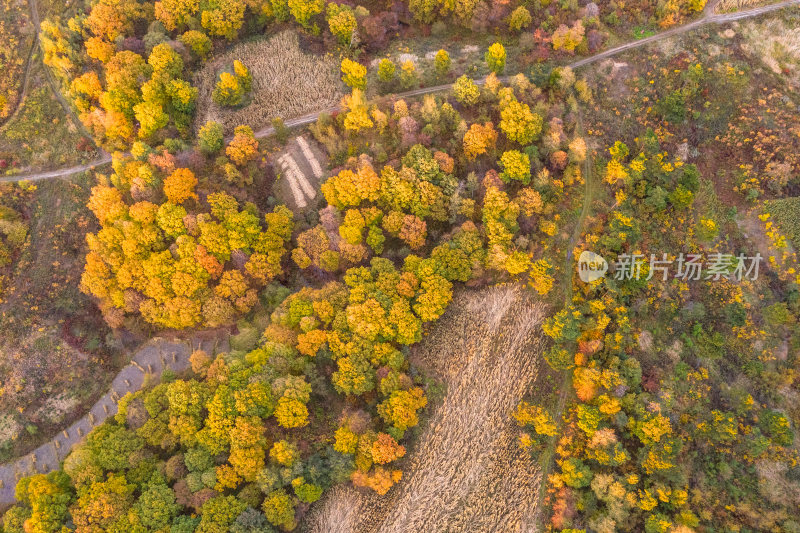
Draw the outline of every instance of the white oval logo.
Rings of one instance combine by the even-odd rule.
[[[608,270],[608,263],[602,256],[590,251],[583,251],[580,255],[578,261],[578,274],[580,279],[584,282],[588,283],[603,278]]]

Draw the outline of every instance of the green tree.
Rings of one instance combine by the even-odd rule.
[[[441,48],[436,54],[434,61],[434,64],[436,72],[439,77],[445,77],[449,73],[451,66],[451,60],[449,55],[447,51]]]
[[[474,105],[477,103],[480,97],[480,90],[473,80],[465,75],[460,76],[454,84],[453,89],[456,100],[461,103],[469,106]]]
[[[245,504],[233,496],[217,496],[204,503],[202,507],[201,520],[196,531],[198,533],[220,533],[227,532],[236,519],[246,508]]]
[[[389,84],[394,80],[396,71],[396,65],[392,60],[387,58],[383,58],[379,63],[378,70],[378,77],[381,82],[385,84]]]
[[[30,517],[25,521],[24,528],[25,533],[53,533],[62,531],[68,517],[68,507],[75,497],[70,484],[70,478],[62,471],[55,471],[44,475],[36,475],[19,481],[16,490],[16,498],[30,507]]]
[[[269,493],[262,504],[262,508],[267,519],[271,524],[290,530],[294,527],[295,521],[295,514],[293,502],[288,494],[282,488]]]
[[[178,513],[180,508],[176,503],[174,494],[171,488],[162,482],[154,482],[147,486],[138,499],[134,507],[138,512],[142,525],[152,531],[156,531],[169,525]]]
[[[502,44],[498,43],[493,43],[488,49],[485,55],[485,58],[487,65],[491,71],[497,74],[501,74],[505,70],[506,56],[506,51]]]
[[[95,462],[104,470],[121,471],[130,467],[129,456],[143,447],[144,441],[133,432],[124,427],[108,423],[97,427],[88,435],[86,444],[91,452]]]
[[[213,121],[207,121],[200,129],[198,133],[198,145],[201,151],[207,155],[211,155],[215,154],[221,150],[224,144],[223,129],[221,124]]]
[[[531,176],[531,166],[529,156],[525,153],[515,150],[511,150],[503,153],[500,160],[500,164],[503,170],[499,177],[505,182],[509,184],[512,180],[522,182],[525,186],[530,182]]]
[[[591,472],[588,466],[579,459],[571,456],[562,463],[560,476],[566,485],[575,488],[581,488],[589,486],[592,478]]]

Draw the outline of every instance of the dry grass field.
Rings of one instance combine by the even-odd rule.
[[[774,3],[778,0],[722,0],[715,6],[715,12],[720,13],[734,12],[742,9],[746,9]]]
[[[539,469],[529,455],[519,450],[510,414],[523,396],[533,385],[538,374],[543,343],[540,330],[544,308],[519,287],[503,286],[476,292],[465,291],[456,296],[450,308],[412,356],[414,365],[446,384],[447,392],[443,400],[433,406],[429,418],[404,467],[404,478],[385,498],[363,494],[351,488],[343,488],[333,492],[310,517],[307,530],[316,533],[396,533],[400,532],[459,533],[531,532],[540,481]]]
[[[267,125],[275,117],[286,119],[298,116],[336,104],[341,98],[338,64],[332,56],[317,56],[301,50],[296,31],[286,30],[268,39],[243,43],[208,62],[195,78],[194,83],[199,89],[199,102],[195,125],[197,129],[209,120],[217,121],[224,126],[226,134],[230,134],[237,125],[246,124],[256,129]],[[214,103],[211,96],[221,71],[232,66],[233,61],[238,59],[247,66],[253,78],[250,103],[240,108],[223,108]]]
[[[742,24],[741,33],[745,40],[743,47],[751,56],[764,62],[768,68],[785,79],[796,88],[800,87],[800,27],[796,23],[783,21],[780,17],[776,16],[757,21],[748,21]]]

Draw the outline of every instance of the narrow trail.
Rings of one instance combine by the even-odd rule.
[[[587,156],[584,162],[584,194],[581,211],[572,234],[568,242],[563,282],[565,289],[564,307],[569,306],[572,302],[572,298],[574,291],[574,262],[573,251],[581,236],[585,220],[589,215],[595,192],[596,180],[593,167],[592,151],[591,147],[587,152]],[[554,463],[556,440],[554,439],[542,453],[540,460],[542,471],[539,498],[534,521],[539,530],[543,530],[541,522],[544,516],[542,512],[544,507],[541,503],[545,494],[549,477]],[[563,374],[558,400],[553,418],[559,426],[560,433],[562,419],[568,400],[574,396],[572,385],[572,370],[566,370]],[[582,111],[579,109],[577,115],[577,129],[580,136],[585,137]]]
[[[575,69],[609,58],[629,50],[634,49],[711,24],[721,24],[754,17],[795,5],[800,5],[800,0],[785,0],[778,3],[732,13],[720,14],[714,12],[718,1],[710,3],[705,10],[702,17],[690,23],[661,32],[652,36],[623,44],[565,65]],[[0,177],[0,182],[35,181],[69,176],[83,171],[94,166],[99,166],[109,162],[110,156],[103,152],[103,156],[88,164],[57,170]],[[337,112],[340,108],[336,106],[284,121],[288,128],[302,127],[316,122],[321,114]],[[408,98],[441,92],[451,89],[453,84],[443,84],[394,94],[399,98]],[[273,126],[266,126],[254,132],[256,138],[269,137],[275,133]],[[76,118],[74,112],[64,99],[60,91],[53,89],[71,116]],[[484,85],[486,77],[474,81],[479,85]],[[508,82],[513,76],[500,77],[500,81]],[[54,85],[51,73],[46,69],[52,87]],[[31,0],[31,5],[36,7],[36,0]],[[35,20],[38,29],[38,9]]]
[[[111,162],[111,157],[108,153],[97,160],[84,164],[64,169],[60,169],[35,173],[36,174],[19,175],[0,177],[0,182],[38,181],[69,176],[77,174],[103,165]]]
[[[13,121],[23,107],[23,103],[27,95],[29,87],[30,75],[34,61],[33,59],[39,43],[38,28],[34,33],[33,41],[27,58],[23,82],[21,91],[17,99],[13,112],[6,118],[0,122],[0,130]]]
[[[62,169],[0,177],[0,182],[37,181],[73,175],[107,163],[111,161],[111,156],[101,148],[97,147],[100,156],[97,160],[84,164]],[[5,127],[24,107],[24,100],[27,95],[32,67],[35,62],[34,58],[37,48],[41,48],[39,36],[41,29],[41,21],[38,8],[38,0],[29,0],[30,13],[35,32],[33,42],[26,67],[25,78],[23,85],[23,89],[14,112],[1,124],[0,128]],[[49,68],[43,64],[44,75],[51,91],[65,111],[68,118],[87,139],[93,138],[63,95]]]
[[[45,66],[44,70],[46,78],[51,90],[67,114],[76,126],[87,138],[92,139],[91,135],[80,120],[72,107],[64,97],[59,86],[54,77],[50,69]],[[31,14],[35,28],[36,34],[36,44],[40,44],[39,35],[41,31],[41,20],[38,5],[38,0],[29,0]],[[98,146],[101,158],[109,155]]]
[[[80,443],[92,429],[117,413],[117,402],[129,392],[136,392],[159,377],[166,368],[179,373],[190,368],[189,356],[196,349],[202,349],[210,354],[227,350],[227,340],[211,339],[172,340],[155,337],[139,348],[132,358],[130,363],[121,370],[113,380],[110,390],[100,398],[86,414],[52,439],[29,453],[8,463],[0,465],[0,507],[10,505],[16,502],[14,495],[16,485],[20,478],[38,473],[46,473],[57,469],[76,444]]]

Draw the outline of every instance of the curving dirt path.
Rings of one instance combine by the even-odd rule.
[[[37,181],[73,175],[107,163],[111,161],[111,156],[98,146],[97,149],[102,156],[90,163],[62,169],[0,177],[0,182]],[[39,36],[41,29],[41,21],[38,8],[38,0],[29,0],[31,19],[35,30],[33,43],[28,57],[23,84],[23,88],[14,111],[8,118],[3,121],[0,127],[7,125],[23,109],[30,83],[30,75],[34,61],[35,52],[40,46]],[[89,139],[93,138],[80,120],[75,111],[64,97],[49,68],[44,66],[43,71],[51,91],[65,111],[68,117],[83,135]]]
[[[800,4],[800,0],[785,0],[778,3],[726,14],[714,13],[718,0],[708,4],[702,17],[690,23],[664,31],[649,37],[629,42],[566,65],[575,69],[660,40],[671,37],[711,24],[722,24],[743,19],[755,17],[773,11]],[[104,154],[101,158],[89,164],[52,171],[0,177],[0,182],[31,181],[69,176],[106,163],[110,161],[110,155]],[[336,106],[284,121],[288,128],[302,127],[314,123],[322,113],[332,113],[338,111],[340,107]],[[406,98],[445,91],[451,88],[453,84],[443,84],[394,94],[400,98]],[[269,137],[275,133],[273,126],[267,126],[255,131],[255,138]],[[74,112],[64,99],[60,92],[54,89],[65,108],[74,117]],[[485,84],[485,77],[474,81],[477,85]],[[512,75],[499,78],[504,82],[510,81]],[[35,6],[37,0],[31,0],[31,5]],[[38,12],[36,13],[36,23],[38,29]],[[48,77],[52,75],[48,72]]]
[[[34,173],[0,177],[0,182],[36,181],[40,181],[50,179],[71,176],[97,167],[111,162],[111,155],[105,154],[100,158],[92,162],[68,168]]]
[[[49,441],[28,454],[13,461],[0,466],[0,507],[13,504],[15,500],[14,493],[17,481],[22,477],[38,473],[46,473],[57,469],[75,445],[81,442],[91,429],[117,413],[117,403],[126,393],[138,391],[154,379],[158,379],[166,368],[180,373],[190,367],[189,358],[194,349],[202,349],[211,354],[227,350],[227,341],[195,339],[184,341],[154,338],[141,347],[133,356],[131,362],[120,371],[114,379],[110,390],[97,401],[87,414]]]
[[[92,139],[91,135],[80,120],[75,111],[62,94],[59,86],[56,82],[50,69],[45,67],[44,69],[48,84],[51,90],[75,125],[87,138]],[[39,34],[41,30],[41,21],[38,6],[38,0],[29,0],[32,19],[36,30],[35,39],[35,44],[40,44],[39,38]],[[109,156],[101,147],[97,147],[103,158]]]

